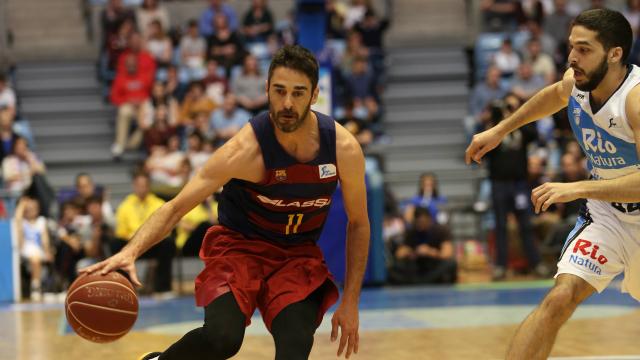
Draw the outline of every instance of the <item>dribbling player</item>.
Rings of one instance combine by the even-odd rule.
[[[474,137],[466,152],[466,162],[480,161],[483,155],[497,146],[505,135],[523,125],[552,114],[567,106],[568,117],[576,137],[588,159],[592,179],[573,183],[546,183],[531,191],[536,212],[545,211],[552,204],[586,198],[587,202],[565,244],[558,265],[555,284],[539,306],[520,325],[508,349],[507,359],[547,359],[559,329],[570,317],[578,305],[594,293],[603,291],[615,276],[624,272],[623,290],[640,302],[640,110],[640,68],[626,63],[632,44],[632,30],[624,16],[618,12],[605,9],[583,11],[573,22],[569,39],[570,51],[568,58],[569,67],[562,80],[543,89],[523,105],[517,112],[494,127]]]
[[[226,359],[237,353],[242,343],[245,329],[257,306],[274,339],[277,359],[307,359],[311,350],[315,331],[324,313],[339,297],[317,242],[327,216],[332,194],[340,180],[348,216],[347,241],[347,271],[343,298],[332,319],[332,342],[341,334],[337,354],[348,357],[359,350],[358,300],[367,258],[370,234],[364,177],[364,156],[358,143],[350,133],[327,116],[310,110],[318,95],[318,64],[312,53],[300,46],[284,46],[274,57],[270,66],[267,87],[269,111],[253,118],[239,133],[213,154],[201,170],[175,198],[156,211],[118,254],[83,271],[106,273],[120,268],[128,272],[135,284],[139,284],[134,267],[135,259],[169,233],[183,215],[224,184],[219,205],[219,225],[209,228],[199,254],[206,266],[196,279],[196,303],[205,308],[204,326],[191,331],[163,352],[147,354],[141,359]]]

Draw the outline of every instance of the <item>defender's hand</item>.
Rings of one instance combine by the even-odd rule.
[[[546,211],[549,207],[551,205],[555,203],[563,203],[572,201],[577,199],[580,197],[578,192],[579,186],[577,183],[546,183],[532,190],[531,198],[536,214],[542,211]]]
[[[479,164],[481,163],[481,160],[484,155],[498,146],[502,140],[503,136],[497,131],[496,126],[481,133],[474,135],[472,141],[466,150],[465,155],[465,161],[467,165],[470,165],[472,160]]]

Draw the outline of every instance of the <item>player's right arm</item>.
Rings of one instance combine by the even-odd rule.
[[[473,161],[480,163],[483,156],[488,152],[497,147],[504,137],[511,132],[529,123],[553,114],[559,111],[566,106],[574,84],[573,69],[568,69],[561,80],[544,88],[521,106],[518,110],[495,126],[481,133],[474,135],[473,140],[466,150],[465,155],[465,160],[468,165]]]
[[[101,262],[80,271],[89,273],[99,271],[104,274],[119,269],[127,271],[135,284],[140,285],[136,275],[134,263],[135,259],[166,237],[182,217],[189,211],[233,178],[256,182],[260,181],[264,174],[264,168],[261,152],[253,131],[250,125],[246,125],[241,131],[213,154],[201,169],[185,186],[174,199],[166,203],[151,215],[139,229],[124,248],[117,254]]]

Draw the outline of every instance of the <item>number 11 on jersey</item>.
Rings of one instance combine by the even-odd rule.
[[[288,223],[286,227],[285,232],[286,235],[298,233],[298,228],[302,221],[304,214],[298,213],[300,214],[289,214],[288,217]]]

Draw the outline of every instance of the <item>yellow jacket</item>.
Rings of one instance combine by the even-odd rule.
[[[116,227],[115,236],[124,240],[129,240],[143,223],[147,220],[152,213],[163,205],[165,201],[150,193],[142,200],[134,194],[128,195],[118,208],[116,214]]]

